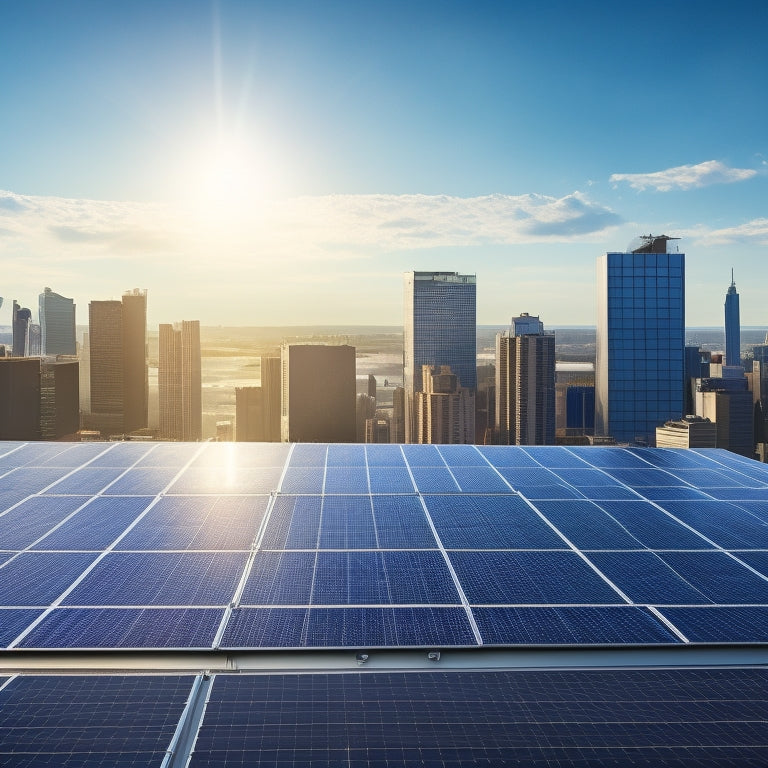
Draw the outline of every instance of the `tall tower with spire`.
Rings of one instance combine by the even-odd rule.
[[[740,322],[739,299],[734,280],[732,268],[732,280],[726,294],[724,307],[725,311],[725,346],[726,358],[725,362],[727,366],[738,366],[741,364],[740,351]]]

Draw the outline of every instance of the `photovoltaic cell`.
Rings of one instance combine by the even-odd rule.
[[[368,494],[368,476],[365,467],[350,467],[346,468],[329,466],[326,470],[324,489],[324,493],[329,494]]]
[[[26,548],[50,530],[87,501],[89,497],[58,497],[36,496],[25,501],[15,508],[0,517],[0,549],[17,550]]]
[[[223,550],[250,549],[265,513],[268,501],[266,496],[181,497],[165,496],[159,500],[117,546],[117,550],[161,550],[166,549]]]
[[[19,676],[0,692],[0,765],[16,768],[23,766],[76,766],[80,768],[103,766],[126,768],[161,764],[190,694],[193,680],[191,676],[103,675],[69,676]]]
[[[528,454],[518,449],[511,450],[506,446],[477,446],[477,450],[494,466],[499,468],[504,467],[524,467],[541,468],[540,464]]]
[[[736,505],[727,502],[710,500],[699,502],[678,502],[664,504],[665,509],[690,526],[703,534],[720,546],[726,548],[736,548],[763,549],[768,548],[768,526],[762,521]]]
[[[620,523],[647,548],[654,549],[712,549],[712,545],[699,535],[680,524],[662,510],[644,501],[627,502],[600,501],[598,505]]]
[[[548,447],[526,446],[522,450],[543,465],[552,468],[583,468],[589,466],[586,462],[581,459],[576,451],[560,447],[546,446]]]
[[[469,467],[458,467],[453,467],[452,472],[462,491],[465,492],[483,492],[487,493],[502,492],[509,492],[509,487],[494,469],[487,466]]]
[[[34,550],[102,550],[110,546],[143,511],[153,500],[147,497],[96,497],[72,517],[45,537],[34,546]]]
[[[405,460],[399,445],[375,444],[366,444],[365,449],[369,468],[378,467],[398,467],[405,468]]]
[[[280,495],[275,500],[261,545],[263,549],[313,549],[317,547],[322,505],[322,496],[300,496]]]
[[[21,467],[6,474],[2,480],[2,488],[7,489],[12,489],[14,495],[19,500],[42,491],[69,473],[72,469],[66,468]]]
[[[679,478],[668,472],[659,469],[649,468],[634,468],[630,469],[618,468],[611,468],[606,471],[612,476],[620,482],[632,487],[637,488],[675,486],[680,487],[686,485]]]
[[[480,552],[452,551],[450,557],[468,600],[473,604],[520,604],[581,603],[598,604],[623,602],[618,594],[602,579],[575,553],[558,551],[540,552]]]
[[[600,507],[588,501],[537,501],[536,506],[549,521],[578,548],[583,550],[596,549],[636,549],[644,546],[626,528],[606,514]]]
[[[389,607],[381,608],[235,608],[227,625],[221,645],[225,649],[230,648],[369,647],[386,647],[475,646],[476,642],[465,612],[462,608],[438,607]]]
[[[290,467],[317,467],[321,468],[325,467],[326,462],[327,446],[319,444],[296,444],[293,449],[290,460]]]
[[[662,608],[661,613],[677,627],[691,642],[708,643],[722,643],[726,638],[728,642],[741,643],[768,643],[768,607],[747,607],[713,606],[711,607],[694,607]]]
[[[205,448],[199,443],[161,443],[154,446],[143,454],[136,466],[157,467],[176,467],[180,469],[193,459],[200,450]]]
[[[43,612],[39,609],[0,609],[0,648],[5,648]]]
[[[146,648],[211,648],[224,612],[223,608],[146,609],[126,608],[59,608],[52,611],[20,642],[19,647],[30,649]]]
[[[344,549],[377,548],[377,538],[370,497],[366,496],[325,496],[322,505],[322,515],[319,536],[318,547],[325,549]]]
[[[415,467],[445,467],[445,463],[441,455],[436,446],[432,445],[410,444],[401,446],[408,464],[412,469]]]
[[[415,489],[408,471],[405,467],[380,466],[372,466],[369,468],[370,488],[372,494],[414,493]]]
[[[635,602],[643,604],[712,604],[711,600],[704,594],[667,565],[658,555],[650,552],[595,552],[589,554],[589,559],[614,583]]]
[[[608,470],[615,468],[648,468],[649,464],[633,452],[621,448],[599,447],[591,446],[589,447],[573,447],[569,449],[573,454],[582,459],[589,465]]]
[[[492,645],[518,645],[533,644],[537,645],[604,644],[663,644],[680,642],[678,638],[647,610],[631,606],[589,607],[574,607],[474,608],[473,613],[485,644]]]
[[[254,559],[251,571],[246,582],[240,602],[244,605],[309,605],[316,557],[315,552],[261,552],[257,553]]]
[[[154,447],[148,444],[139,442],[124,442],[120,443],[114,443],[110,448],[99,455],[90,462],[89,466],[96,467],[122,467],[126,469],[132,466],[147,454]],[[103,447],[103,443],[98,444]]]
[[[282,481],[281,488],[282,493],[311,494],[318,494],[322,493],[323,485],[324,469],[315,467],[309,467],[290,465],[286,471]]]
[[[365,468],[366,464],[366,454],[364,445],[346,444],[330,444],[328,448],[326,463],[327,467],[338,467],[342,468],[353,467]]]
[[[178,472],[177,467],[137,467],[127,471],[124,475],[120,477],[103,492],[107,495],[156,495],[165,489]]]
[[[457,467],[487,467],[487,460],[471,445],[439,445],[438,450],[446,464],[452,468]]]
[[[768,603],[768,581],[758,576],[723,552],[665,552],[659,556],[672,568],[690,583],[718,604]]]
[[[568,545],[518,496],[442,495],[425,497],[426,504],[444,548],[487,549],[512,548],[525,549],[563,549]]]
[[[53,485],[47,492],[53,494],[71,494],[88,495],[98,493],[117,478],[124,470],[120,468],[105,468],[83,467]]]
[[[432,467],[412,466],[411,471],[418,490],[422,493],[455,493],[459,491],[459,487],[448,469],[444,467]]]
[[[59,597],[85,570],[94,560],[96,555],[92,553],[48,553],[26,552],[5,563],[0,569],[0,606],[46,606]]]
[[[429,526],[419,499],[414,496],[373,496],[374,517],[380,548],[434,548],[438,545]]]
[[[711,495],[703,492],[696,489],[683,487],[665,487],[655,488],[644,487],[636,489],[640,494],[649,500],[658,502],[663,506],[664,502],[678,500],[700,500],[705,501],[711,499]]]
[[[161,606],[211,606],[228,604],[232,599],[247,558],[247,554],[222,552],[214,553],[108,553],[68,596],[63,604],[73,606],[128,606],[132,605]]]
[[[282,471],[281,467],[232,467],[224,469],[217,467],[189,467],[170,487],[168,492],[174,494],[268,494],[277,487]]]

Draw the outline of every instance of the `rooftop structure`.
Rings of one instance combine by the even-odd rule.
[[[405,445],[119,443],[0,443],[0,590],[0,764],[14,765],[32,753],[54,766],[85,759],[105,765],[276,765],[276,754],[292,762],[365,765],[373,759],[392,765],[527,762],[646,763],[761,765],[768,757],[762,716],[768,677],[768,467],[720,450]]]

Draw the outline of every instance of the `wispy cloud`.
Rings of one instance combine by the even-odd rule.
[[[758,218],[737,226],[695,233],[696,241],[700,245],[712,246],[734,244],[739,243],[757,245],[768,245],[768,218]]]
[[[730,168],[719,161],[711,160],[694,165],[684,165],[649,173],[615,173],[610,176],[610,182],[616,184],[624,182],[629,184],[631,188],[641,191],[649,189],[663,192],[677,190],[688,190],[718,184],[738,182],[754,177],[758,172],[753,169],[746,169]]]

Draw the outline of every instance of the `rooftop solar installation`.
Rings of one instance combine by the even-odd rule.
[[[725,451],[586,447],[172,443],[0,443],[0,643],[7,649],[253,649],[382,647],[653,646],[768,642],[768,468]]]

